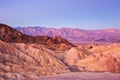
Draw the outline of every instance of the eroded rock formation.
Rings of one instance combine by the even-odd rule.
[[[116,43],[117,44],[88,44],[76,46],[72,45],[71,43],[64,39],[60,37],[56,37],[40,36],[34,37],[23,34],[21,32],[17,31],[6,25],[2,24],[0,24],[0,80],[19,80],[27,78],[34,78],[42,76],[51,75],[67,72],[79,72],[83,71],[90,72],[109,72],[120,73],[120,44]]]
[[[3,42],[18,43],[29,43],[27,44],[35,43],[45,45],[50,49],[55,50],[59,49],[62,50],[70,49],[72,46],[75,46],[63,38],[57,36],[53,37],[43,36],[38,36],[34,37],[24,34],[23,34],[20,32],[4,24],[0,24],[0,40],[5,41]]]
[[[39,76],[47,75],[56,74],[69,71],[67,68],[67,66],[63,64],[60,60],[51,55],[49,51],[46,50],[48,49],[43,47],[45,46],[39,45],[39,46],[36,44],[27,45],[23,43],[7,43],[0,41],[0,77],[4,78],[5,80],[10,79],[16,79],[31,78]]]

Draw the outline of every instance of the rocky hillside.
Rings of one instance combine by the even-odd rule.
[[[54,75],[62,73],[71,72],[109,72],[120,73],[120,48],[120,44],[113,44],[101,45],[91,44],[75,47],[71,48],[70,50],[64,51],[58,50],[60,51],[54,51],[49,49],[42,45],[34,43],[33,44],[17,43],[8,43],[1,41],[0,42],[0,80],[10,80],[8,79],[15,80],[19,80],[27,78],[36,78],[42,76],[50,75]]]
[[[76,46],[73,46],[71,43],[64,39],[60,37],[56,37],[40,36],[34,37],[23,34],[20,32],[4,24],[0,24],[0,80],[21,80],[27,78],[34,78],[49,75],[54,75],[62,73],[71,72],[82,72],[80,71],[87,72],[107,72],[120,73],[120,44],[116,43],[117,44],[93,44],[93,43]]]
[[[16,27],[18,28],[14,28],[25,34],[27,34],[33,36],[43,35],[54,36],[60,36],[72,42],[77,43],[86,41],[103,42],[120,42],[120,29],[111,29],[95,30],[85,30],[70,28],[59,28],[61,29],[52,28],[36,27],[25,27],[27,28],[20,27]]]
[[[75,71],[80,72],[78,71],[82,72],[80,71],[93,72],[113,72],[120,73],[120,51],[119,47],[120,49],[120,44],[107,44],[103,45],[105,44],[100,45],[96,44],[89,44],[85,45],[82,45],[81,47],[81,45],[77,47],[74,47],[67,51],[68,52],[57,53],[57,55],[53,53],[52,55],[53,55],[59,59],[63,61],[64,64],[68,65],[69,69],[74,72],[74,71],[77,72]]]
[[[57,74],[65,72],[69,72],[70,71],[65,64],[64,64],[58,59],[51,55],[50,54],[50,53],[54,53],[53,51],[49,50],[43,46],[42,45],[34,44],[15,43],[7,43],[0,41],[0,80],[21,80],[25,78],[35,78],[39,76],[39,77],[41,76]]]
[[[73,45],[69,42],[63,38],[62,38],[58,36],[53,37],[43,36],[38,36],[34,37],[24,34],[23,34],[20,32],[4,24],[0,24],[0,40],[7,42],[14,43],[29,43],[27,44],[32,43],[36,43],[45,45],[49,48],[53,50],[60,49],[61,50],[65,50],[71,48]]]
[[[120,51],[119,47],[120,49],[120,44],[111,44],[107,45],[92,45],[92,48],[90,45],[89,48],[87,50],[90,52],[88,53],[92,53],[84,59],[80,60],[77,61],[75,65],[76,65],[77,68],[81,71],[90,71],[105,72],[115,72],[120,73]]]

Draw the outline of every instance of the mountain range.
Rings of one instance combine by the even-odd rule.
[[[25,34],[33,36],[41,36],[45,35],[52,36],[59,36],[64,38],[71,42],[75,43],[86,42],[120,42],[120,29],[115,29],[109,28],[111,29],[94,30],[86,30],[71,28],[57,28],[59,29],[55,28],[51,28],[39,27],[16,27],[15,29]]]
[[[44,45],[51,49],[56,50],[54,49],[61,48],[61,50],[63,45],[65,50],[65,46],[67,49],[68,47],[66,47],[67,44],[69,47],[73,46],[75,46],[63,38],[56,36],[52,37],[46,36],[37,36],[35,37],[24,34],[19,31],[16,30],[4,24],[0,24],[0,30],[1,28],[0,33],[0,39],[3,41],[13,43],[23,43],[30,44],[35,43]]]
[[[102,44],[90,43],[83,45],[75,45],[65,39],[58,36],[32,36],[25,34],[22,33],[5,24],[0,24],[0,80],[32,80],[29,78],[33,78],[33,80],[36,80],[35,78],[38,78],[37,80],[43,80],[45,79],[40,79],[37,77],[40,77],[50,75],[56,75],[65,73],[78,72],[93,72],[96,74],[95,72],[105,72],[120,73],[120,44],[118,43]],[[109,77],[105,75],[101,73],[104,77],[102,77],[99,79],[95,76],[93,77],[95,78],[91,80],[103,80],[105,76],[107,77]],[[115,80],[114,76],[113,78],[112,76],[112,80]],[[119,74],[117,78],[116,80],[119,79]],[[85,77],[84,80],[88,79],[86,78]],[[79,79],[79,80],[83,80],[83,79]],[[86,77],[88,76],[83,75]],[[104,39],[101,40],[104,41]],[[57,78],[60,79],[62,78]]]

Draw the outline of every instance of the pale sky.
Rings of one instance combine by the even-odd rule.
[[[23,27],[31,26],[54,27],[58,28],[63,27],[68,27],[84,29],[94,29],[113,28],[120,28],[120,0],[0,0],[0,23],[4,23],[14,27],[20,26]]]

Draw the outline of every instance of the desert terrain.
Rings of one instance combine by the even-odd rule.
[[[24,34],[19,31],[16,30],[9,26],[4,24],[0,24],[0,80],[120,80],[120,43],[114,43],[105,44],[95,43],[81,44],[81,43],[76,45],[63,38],[56,36],[57,37],[41,36],[32,36]]]

